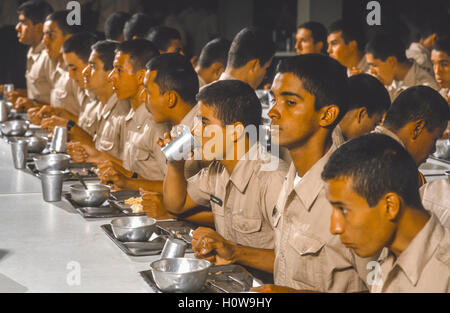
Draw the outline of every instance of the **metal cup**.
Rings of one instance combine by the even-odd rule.
[[[172,258],[184,257],[185,252],[187,247],[187,243],[179,239],[172,238],[168,238],[166,241],[161,254],[161,259]]]
[[[64,171],[54,170],[48,170],[50,171],[41,172],[39,173],[41,180],[42,189],[43,197],[44,201],[49,202],[54,202],[61,201],[62,190],[64,178]]]
[[[9,108],[7,102],[3,100],[0,100],[0,122],[4,122],[8,120]]]
[[[11,149],[14,166],[17,169],[22,169],[26,168],[26,161],[28,157],[28,146],[27,141],[22,140],[18,140],[14,142],[11,142]]]
[[[188,126],[182,125],[178,125],[171,129],[171,134],[176,135],[176,138],[171,141],[171,142],[161,149],[166,158],[170,162],[179,161],[186,157],[196,148],[200,147],[199,143],[192,134]]]
[[[53,137],[50,146],[49,150],[53,152],[61,153],[65,153],[67,150],[66,146],[67,140],[67,129],[66,127],[56,126],[54,129]]]
[[[14,84],[4,84],[3,95],[4,100],[6,101],[7,97],[7,95],[5,95],[9,92],[13,92],[14,90]]]

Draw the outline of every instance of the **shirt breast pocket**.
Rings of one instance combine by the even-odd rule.
[[[114,130],[114,126],[111,123],[107,122],[99,139],[99,149],[103,151],[110,151],[114,148],[115,144],[115,139],[116,135]]]
[[[321,283],[323,279],[323,266],[325,266],[322,255],[325,242],[317,238],[312,237],[312,236],[302,232],[294,232],[288,240],[288,247],[291,251],[289,252],[291,260],[288,266],[292,268],[293,280],[303,285],[305,289],[320,290]]]
[[[233,218],[233,229],[239,232],[240,233],[246,234],[250,234],[255,233],[260,231],[262,226],[262,222],[260,218],[251,218],[240,215],[234,215]]]
[[[150,157],[150,153],[149,151],[138,148],[137,147],[136,155],[136,159],[139,161],[147,161]]]

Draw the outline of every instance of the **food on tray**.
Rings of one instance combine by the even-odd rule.
[[[124,200],[124,203],[131,206],[131,209],[133,213],[142,213],[144,212],[142,202],[143,201],[142,197],[131,197],[131,198]]]

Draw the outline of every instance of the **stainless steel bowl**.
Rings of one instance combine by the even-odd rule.
[[[121,241],[127,242],[131,241],[138,242],[148,241],[156,229],[156,220],[152,218],[145,216],[130,216],[126,217],[122,217],[111,220],[111,224],[112,230],[116,238]]]
[[[99,206],[109,198],[110,194],[110,187],[106,185],[93,183],[87,183],[88,190],[85,189],[81,184],[77,184],[71,185],[69,190],[71,195],[72,200],[81,206],[86,207],[95,207]]]
[[[70,160],[70,156],[66,154],[46,154],[48,155],[43,155],[33,158],[34,162],[35,162],[36,168],[40,172],[48,170],[66,170],[69,166]]]
[[[445,159],[450,159],[450,140],[448,139],[441,140],[441,139],[436,141],[436,150],[433,155],[438,158]]]
[[[20,120],[14,120],[10,121],[7,121],[0,124],[1,131],[4,135],[9,136],[23,136],[28,131],[29,127],[29,123],[28,121]]]
[[[29,137],[16,137],[15,140],[22,140],[27,142],[28,150],[29,153],[40,153],[46,148],[47,144],[47,139],[43,137],[35,136],[31,136]]]
[[[178,292],[189,293],[199,291],[204,286],[211,263],[208,261],[200,259],[188,258],[169,258],[152,262],[150,265],[154,281],[159,289],[164,292]]]

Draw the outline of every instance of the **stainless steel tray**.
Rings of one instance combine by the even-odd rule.
[[[93,169],[95,165],[91,163],[83,163],[71,162],[63,181],[78,181],[78,178],[76,177],[76,173],[79,173],[81,177],[85,180],[97,180],[98,178]],[[39,178],[39,173],[36,168],[34,162],[31,158],[41,154],[33,154],[35,153],[29,155],[26,166],[29,173]]]
[[[118,240],[114,235],[110,224],[105,224],[100,227],[106,234],[124,253],[130,256],[146,256],[157,255],[161,253],[164,246],[166,240],[166,236],[159,236],[150,241],[146,242],[123,242]]]
[[[161,229],[162,232],[174,238],[177,238],[182,240],[189,244],[190,247],[192,240],[191,232],[197,228],[197,226],[185,221],[168,221],[166,222],[158,222],[157,226]]]
[[[233,264],[232,265],[218,266],[212,266],[209,271],[207,279],[205,284],[199,292],[200,293],[236,293],[248,291],[253,287],[254,277],[243,267],[239,265]],[[151,270],[139,272],[140,274],[150,287],[157,293],[161,293],[154,281]]]

